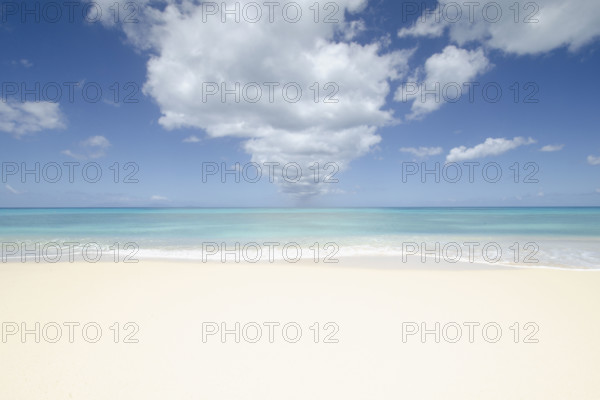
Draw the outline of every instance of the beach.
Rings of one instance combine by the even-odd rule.
[[[476,2],[371,0],[309,1],[87,0],[80,2],[3,1],[0,10],[3,55],[0,70],[0,220],[0,400],[600,400],[600,146],[598,102],[600,54],[600,0]]]
[[[0,314],[3,322],[0,349],[0,385],[3,395],[16,399],[246,399],[332,399],[396,398],[449,399],[595,399],[600,398],[597,364],[600,354],[600,316],[596,310],[600,300],[600,272],[534,268],[520,269],[471,264],[401,263],[393,257],[354,257],[332,265],[303,260],[297,263],[229,263],[143,259],[137,264],[110,263],[8,263],[0,265]]]

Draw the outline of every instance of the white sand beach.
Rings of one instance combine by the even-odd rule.
[[[367,398],[464,399],[599,399],[600,395],[598,372],[600,325],[600,273],[537,269],[485,269],[472,264],[443,269],[418,264],[397,269],[391,260],[371,258],[325,266],[321,264],[206,264],[190,262],[142,261],[138,264],[7,264],[0,266],[0,312],[3,324],[3,341],[0,345],[0,385],[4,399],[146,399],[363,399]],[[438,344],[434,332],[427,334],[423,343],[420,333],[406,334],[413,327],[435,330],[435,322],[440,323]],[[209,334],[226,322],[225,328],[234,331],[236,322],[240,323],[238,344],[233,331],[221,339],[220,332]],[[40,322],[38,343],[36,343],[35,322]],[[22,322],[31,332],[21,337]],[[62,336],[58,339],[56,326],[62,326]],[[462,327],[462,336],[458,338],[456,326]],[[257,326],[262,328],[262,336],[257,338]],[[496,328],[502,328],[502,337],[497,337]],[[94,330],[101,327],[101,338]],[[88,324],[85,336],[81,329]]]

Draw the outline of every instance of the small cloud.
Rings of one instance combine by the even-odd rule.
[[[26,59],[21,59],[19,60],[12,60],[11,63],[14,66],[22,66],[26,68],[29,68],[33,66],[33,63],[30,61]]]
[[[80,154],[73,153],[72,151],[67,149],[68,150],[65,150],[61,151],[61,154],[66,155],[73,158],[80,160],[82,160],[86,158],[86,157]]]
[[[342,189],[336,188],[334,189],[330,189],[326,191],[327,194],[340,195],[348,194],[347,193],[347,191]]]
[[[151,196],[150,200],[155,201],[166,201],[170,200],[166,197],[158,195],[155,195]]]
[[[65,118],[61,111],[58,103],[44,102],[23,102],[21,103],[8,101],[6,102],[0,102],[0,131],[6,132],[18,138],[26,134],[45,130],[58,129],[62,129],[66,127]]]
[[[102,102],[105,104],[118,108],[121,106],[121,103],[114,101],[114,99],[112,100],[110,100],[106,98],[102,98]]]
[[[424,157],[438,155],[442,153],[443,149],[440,147],[418,147],[420,148],[409,147],[407,148],[405,147],[399,149],[399,151],[413,154],[417,157],[423,158]]]
[[[63,154],[72,157],[76,159],[95,159],[100,158],[104,156],[106,151],[111,145],[109,141],[103,136],[93,136],[79,143],[79,145],[83,151],[84,154],[80,153],[75,153],[68,149],[61,152]]]
[[[545,193],[544,195],[544,192],[540,192],[536,195],[539,197],[544,197]]]
[[[389,33],[383,36],[379,39],[379,44],[383,47],[381,48],[386,48],[390,46],[391,46],[392,42],[391,36]]]
[[[104,137],[102,136],[94,136],[87,139],[81,143],[82,146],[87,147],[92,147],[105,149],[111,146],[110,142]]]
[[[591,165],[600,165],[600,156],[593,156],[591,155],[587,157],[587,162]]]
[[[549,145],[543,146],[540,150],[540,151],[545,152],[556,152],[561,150],[566,146],[563,144],[559,145]]]
[[[406,116],[409,120],[420,120],[426,115],[439,109],[444,103],[457,101],[460,96],[456,94],[446,95],[446,90],[431,94],[431,88],[438,87],[446,88],[451,85],[457,85],[460,89],[466,82],[472,82],[475,77],[488,71],[492,66],[482,48],[471,50],[462,49],[452,45],[447,45],[441,53],[436,53],[427,59],[423,68],[415,71],[414,76],[409,79],[413,82],[407,82],[398,87],[394,95],[394,101],[407,103],[412,101],[411,113]],[[450,93],[456,93],[453,88]],[[434,94],[434,96],[427,95]]]
[[[182,142],[185,143],[197,143],[201,141],[201,139],[194,135],[192,135],[184,139],[183,140]]]
[[[596,190],[597,191],[595,192],[600,194],[600,188],[597,188]]]
[[[351,41],[358,35],[366,30],[366,23],[362,20],[356,20],[346,24],[343,30],[344,39],[347,41]]]
[[[508,151],[524,145],[529,145],[537,142],[531,138],[516,137],[512,139],[500,138],[488,138],[482,143],[470,148],[463,146],[452,148],[446,158],[446,162],[452,162],[463,161],[471,159],[483,158],[489,156],[498,156]]]
[[[22,193],[18,191],[12,187],[8,184],[6,184],[5,187],[8,191],[16,195],[18,195]]]

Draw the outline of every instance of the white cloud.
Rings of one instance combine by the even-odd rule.
[[[184,141],[181,142],[186,143],[197,143],[201,141],[201,139],[194,135],[192,135],[182,140]]]
[[[106,151],[111,145],[109,141],[103,136],[93,136],[82,142],[81,146],[87,149],[88,153],[88,157],[92,159],[100,158],[105,156]]]
[[[529,145],[537,142],[531,138],[526,139],[522,137],[516,137],[512,139],[498,138],[487,138],[484,143],[479,144],[471,148],[464,146],[456,147],[450,150],[450,151],[446,158],[446,162],[454,162],[500,155],[508,151],[524,145]]]
[[[22,66],[26,68],[29,68],[33,66],[34,64],[30,61],[26,59],[20,59],[18,60],[12,60],[11,63],[14,66]]]
[[[25,102],[21,103],[11,102],[0,102],[0,131],[7,132],[18,138],[26,134],[49,129],[61,129],[66,127],[65,119],[61,111],[58,103],[44,102]]]
[[[167,201],[170,200],[166,197],[158,195],[154,195],[149,198],[153,201]]]
[[[421,147],[417,148],[411,147],[404,147],[399,149],[399,151],[413,154],[414,155],[421,158],[424,157],[437,155],[442,154],[443,150],[441,147]]]
[[[103,136],[93,136],[79,143],[82,153],[76,153],[68,149],[61,152],[63,154],[72,157],[76,159],[96,159],[105,156],[107,150],[111,145],[108,139]]]
[[[85,155],[81,154],[75,153],[68,149],[61,151],[61,154],[66,155],[73,158],[80,160],[86,159],[87,158]]]
[[[444,32],[446,25],[445,23],[437,22],[433,19],[425,19],[423,22],[420,16],[417,21],[414,25],[409,28],[403,28],[398,31],[398,37],[403,38],[412,36],[421,37],[429,37],[433,38],[441,36]]]
[[[109,141],[103,136],[94,136],[87,139],[81,143],[82,146],[87,147],[105,149],[107,148],[111,145]]]
[[[472,81],[478,75],[486,71],[490,65],[482,49],[468,51],[451,45],[445,48],[441,53],[437,53],[428,58],[425,63],[424,69],[425,77],[420,83],[415,75],[414,82],[407,83],[398,88],[393,99],[403,102],[412,101],[411,113],[407,118],[412,119],[417,119],[440,108],[445,102],[457,100],[465,89],[464,83]]]
[[[10,193],[17,195],[22,193],[18,191],[8,184],[6,184],[5,187],[9,192],[12,192]]]
[[[600,193],[600,188],[597,188],[596,191],[596,193]]]
[[[566,146],[563,144],[559,144],[561,145],[546,145],[541,148],[540,151],[545,152],[556,152],[561,150]]]
[[[600,165],[600,156],[596,156],[590,155],[587,158],[587,162],[591,165]]]
[[[230,16],[227,23],[221,23],[221,15],[213,16],[205,15],[198,3],[188,0],[177,2],[152,2],[140,8],[139,24],[121,24],[128,38],[137,48],[152,51],[147,66],[147,80],[142,90],[157,102],[162,114],[158,122],[166,129],[195,128],[204,130],[208,137],[237,137],[243,140],[242,148],[252,155],[253,162],[295,162],[306,168],[316,162],[323,164],[334,162],[343,170],[352,160],[369,152],[381,139],[376,132],[378,127],[397,122],[392,111],[386,107],[386,97],[390,91],[390,81],[402,78],[408,70],[407,62],[412,50],[385,52],[381,41],[363,45],[348,40],[362,29],[361,22],[347,24],[346,14],[363,10],[367,0],[339,0],[338,23],[315,23],[310,8],[314,0],[295,1],[303,10],[303,16],[298,23],[285,22],[281,17],[281,7],[274,13],[276,21],[270,22],[265,14],[258,23],[234,22]],[[263,94],[254,104],[242,98],[238,104],[230,94],[223,103],[220,95],[202,97],[210,83],[226,84],[228,89],[235,88],[235,82],[240,83],[240,92],[246,84],[257,82]],[[281,183],[283,190],[303,196],[320,192],[325,185],[314,185],[308,174],[304,174],[302,183]],[[297,102],[285,101],[281,90],[288,83],[298,84],[302,91],[302,98]],[[277,82],[274,101],[270,101],[267,82]],[[323,103],[324,97],[337,91],[334,103]],[[315,102],[313,89],[317,82],[321,97]],[[249,97],[254,97],[256,86],[250,86]],[[236,1],[225,1],[230,9]],[[292,97],[295,93],[293,88],[288,92]]]
[[[346,24],[346,26],[344,30],[344,40],[349,41],[353,39],[361,33],[366,30],[366,25],[364,21],[362,20],[356,20],[350,22]]]
[[[452,41],[460,45],[473,41],[481,43],[487,47],[521,55],[526,54],[538,54],[566,46],[571,51],[575,51],[584,45],[589,43],[600,35],[600,10],[597,0],[572,0],[568,2],[561,0],[539,0],[527,3],[516,3],[512,0],[499,0],[482,4],[471,2],[474,6],[470,11],[468,2],[455,2],[451,0],[438,0],[437,8],[438,18],[435,13],[424,14],[409,28],[403,28],[398,33],[399,37],[414,36],[440,37],[447,29]],[[513,4],[517,4],[519,11],[517,15]],[[501,16],[497,18],[497,10],[501,11]],[[460,16],[456,11],[460,6]]]

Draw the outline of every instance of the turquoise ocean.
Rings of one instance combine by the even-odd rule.
[[[135,253],[135,259],[154,258],[206,260],[223,258],[222,249],[243,249],[251,253],[270,248],[264,244],[270,242],[275,258],[281,258],[285,244],[293,244],[291,251],[300,247],[302,257],[319,260],[327,255],[332,259],[362,256],[378,256],[397,257],[399,262],[421,262],[439,259],[516,266],[586,269],[600,269],[600,208],[400,208],[276,209],[112,208],[61,208],[57,209],[0,209],[0,239],[3,262],[30,260],[34,251],[48,255],[58,251],[56,246],[76,253],[90,243],[108,254],[117,247],[127,250],[122,254]],[[315,246],[320,248],[319,259],[315,255]]]

